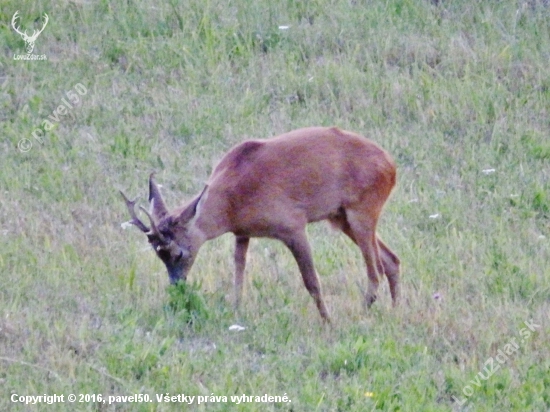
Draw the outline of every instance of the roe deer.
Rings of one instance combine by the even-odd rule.
[[[145,232],[154,250],[166,266],[171,283],[185,279],[203,242],[229,232],[236,235],[235,264],[235,304],[238,308],[242,292],[247,249],[250,237],[265,237],[279,239],[289,248],[297,262],[305,286],[313,298],[323,319],[329,322],[329,314],[323,299],[305,230],[306,223],[327,220],[346,234],[360,248],[366,264],[369,283],[365,297],[368,307],[376,300],[380,273],[384,273],[388,278],[393,305],[397,304],[399,293],[399,259],[376,235],[377,221],[396,181],[396,167],[391,157],[375,143],[357,134],[336,128],[313,127],[300,129],[265,140],[249,140],[235,146],[222,158],[199,195],[185,205],[169,213],[152,175],[149,180],[150,213],[142,207],[150,222],[150,228],[139,219],[134,211],[135,201],[131,201],[122,193],[134,225]]]

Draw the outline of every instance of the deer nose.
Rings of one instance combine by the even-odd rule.
[[[179,265],[171,267],[167,265],[167,267],[170,283],[173,285],[177,283],[177,282],[181,280],[185,281],[186,280],[183,272],[183,266]]]

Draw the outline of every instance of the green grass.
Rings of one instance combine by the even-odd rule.
[[[282,1],[109,1],[38,2],[6,0],[0,6],[0,239],[0,411],[166,411],[170,410],[303,411],[550,411],[550,120],[550,9],[540,1]],[[399,180],[380,223],[379,233],[402,259],[403,305],[392,310],[386,281],[379,301],[367,312],[357,282],[366,287],[366,270],[357,247],[322,223],[308,228],[315,260],[334,325],[323,325],[289,252],[275,241],[254,240],[251,244],[243,304],[238,314],[232,310],[233,236],[225,235],[203,246],[185,287],[170,288],[165,270],[138,229],[120,229],[128,217],[119,189],[146,202],[147,177],[154,169],[168,204],[174,207],[198,192],[224,151],[248,137],[267,137],[309,125],[335,125],[367,135],[391,152],[398,164]],[[26,405],[10,402],[11,395],[73,394],[148,395],[154,402],[106,404],[95,402]],[[37,17],[48,12],[50,23],[36,41],[34,54],[47,54],[47,61],[15,61],[13,54],[23,54],[25,44],[9,25],[16,10],[20,10],[20,26],[30,32]],[[48,131],[42,124],[80,82],[88,91]],[[156,394],[228,397],[228,403],[184,404],[157,402]],[[515,337],[520,347],[485,381],[487,363]],[[291,403],[231,403],[230,396],[287,395]],[[525,339],[520,333],[529,320],[540,326]],[[27,153],[17,149],[21,138],[33,144]],[[41,143],[31,135],[38,127],[45,132]],[[228,330],[235,323],[247,328],[240,332]]]

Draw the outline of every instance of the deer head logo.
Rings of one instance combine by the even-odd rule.
[[[16,21],[19,17],[18,15],[19,11],[16,11],[12,19],[12,26],[17,33],[22,37],[26,44],[26,50],[28,54],[31,54],[34,48],[35,42],[38,37],[44,29],[48,23],[49,19],[48,15],[44,12],[44,22],[42,28],[39,30],[34,30],[31,36],[27,35],[26,31],[22,32],[19,29],[16,25]]]

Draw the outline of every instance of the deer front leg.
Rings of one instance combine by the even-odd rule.
[[[304,230],[297,233],[293,233],[292,236],[282,240],[291,251],[298,264],[305,286],[308,291],[313,298],[315,302],[320,314],[324,321],[330,322],[330,316],[323,299],[318,277],[315,271],[312,258],[310,246],[304,228]]]
[[[246,264],[246,255],[249,243],[249,238],[242,236],[236,236],[236,246],[234,255],[235,267],[235,277],[234,281],[235,299],[235,309],[236,311],[239,307],[242,295],[243,288],[244,272]]]

